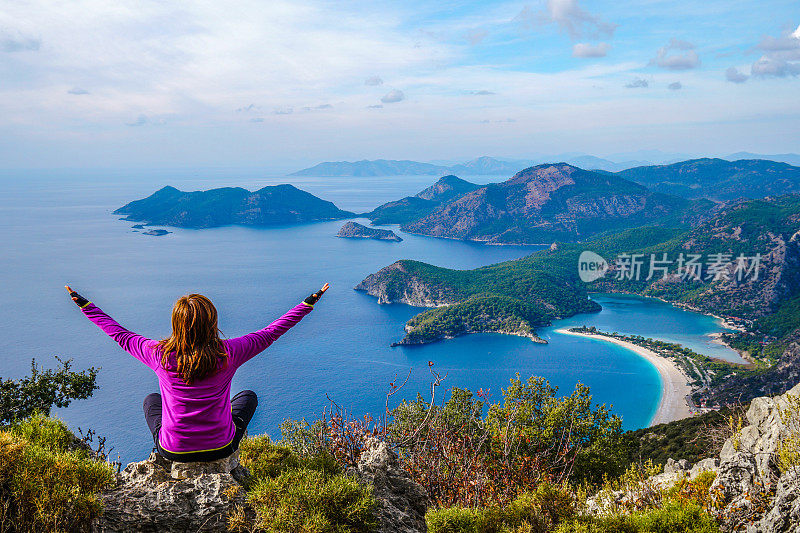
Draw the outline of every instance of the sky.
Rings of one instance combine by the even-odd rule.
[[[464,160],[483,155],[511,158],[578,152],[600,156],[642,149],[701,155],[724,155],[742,150],[768,154],[800,152],[800,3],[796,0],[543,0],[539,2],[402,1],[291,1],[3,0],[0,4],[0,169],[220,166],[294,170],[320,161],[373,159]]]

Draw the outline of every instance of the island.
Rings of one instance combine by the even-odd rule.
[[[337,237],[346,238],[357,238],[401,242],[403,239],[390,230],[370,228],[358,223],[350,221],[344,224],[338,232]]]
[[[333,204],[288,184],[263,187],[254,192],[238,187],[217,188],[205,191],[184,192],[170,186],[165,187],[146,198],[130,202],[113,213],[127,215],[123,220],[176,227],[195,228],[207,228],[228,225],[266,226],[342,219],[352,217],[354,213],[340,209]]]
[[[168,234],[172,232],[162,229],[152,229],[141,233],[143,234],[141,235],[159,236],[163,236]]]

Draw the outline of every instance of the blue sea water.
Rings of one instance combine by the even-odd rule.
[[[417,192],[434,181],[436,177],[316,178],[264,177],[257,172],[229,174],[224,171],[91,174],[70,172],[0,175],[0,248],[0,282],[3,288],[3,309],[0,324],[0,377],[17,378],[29,373],[31,358],[50,366],[54,355],[74,359],[75,368],[101,366],[95,396],[54,412],[74,428],[92,428],[107,439],[124,462],[141,458],[153,447],[140,410],[143,396],[158,389],[153,372],[125,353],[80,314],[62,287],[68,283],[130,329],[155,339],[168,335],[170,308],[179,295],[198,291],[212,298],[220,312],[220,328],[229,338],[263,327],[327,281],[332,288],[307,318],[263,353],[240,368],[234,380],[234,390],[249,388],[259,393],[260,405],[249,432],[276,435],[283,418],[317,418],[330,398],[356,413],[382,415],[388,383],[411,372],[409,383],[391,403],[429,391],[428,361],[447,377],[443,387],[484,388],[496,402],[512,377],[544,376],[568,395],[579,381],[591,387],[595,402],[611,404],[628,429],[648,425],[660,398],[660,383],[655,369],[643,359],[619,346],[553,333],[554,328],[577,324],[595,325],[605,330],[638,333],[683,343],[700,351],[725,349],[708,343],[706,333],[721,330],[713,319],[674,308],[659,301],[609,295],[595,295],[604,311],[565,320],[540,332],[551,344],[539,345],[527,339],[494,334],[470,335],[421,347],[389,347],[403,336],[403,324],[420,309],[402,305],[377,305],[375,299],[352,289],[363,277],[403,257],[464,270],[524,256],[537,248],[514,246],[502,247],[402,234],[403,243],[335,238],[342,221],[262,229],[229,227],[199,230],[177,229],[165,237],[144,236],[110,211],[169,183],[186,191],[221,186],[259,187],[288,181],[354,212],[364,212],[384,202]]]

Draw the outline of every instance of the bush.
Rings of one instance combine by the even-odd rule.
[[[450,507],[430,511],[425,515],[429,533],[505,533],[509,532],[532,533],[547,533],[554,530],[559,524],[573,519],[577,513],[576,495],[566,486],[557,486],[544,481],[533,491],[521,494],[506,507],[493,506],[477,508]]]
[[[267,436],[260,436],[255,438],[242,440],[240,462],[250,470],[253,478],[248,488],[247,500],[256,513],[255,523],[248,525],[267,532],[284,533],[357,533],[370,531],[376,524],[374,511],[376,503],[369,488],[363,486],[354,478],[343,473],[341,468],[329,454],[322,452],[315,455],[298,455],[290,447],[273,444]],[[228,522],[232,528],[244,528],[243,517],[238,515]]]
[[[54,532],[86,530],[91,520],[101,513],[101,505],[97,493],[113,481],[113,468],[107,463],[93,459],[85,449],[74,448],[76,439],[61,421],[38,414],[14,424],[0,433],[0,522],[3,531],[39,531]]]
[[[666,502],[662,508],[636,512],[626,515],[615,515],[601,518],[591,517],[585,517],[563,524],[557,529],[555,533],[719,533],[720,529],[714,519],[697,505],[693,504],[680,504],[676,502]]]
[[[786,432],[779,445],[777,452],[777,462],[781,472],[786,472],[800,466],[800,396],[790,395],[786,394],[787,407],[781,409],[780,414],[781,420],[786,428]]]
[[[42,371],[37,367],[34,359],[31,364],[31,375],[18,380],[5,380],[0,377],[0,425],[23,419],[37,412],[49,415],[52,406],[67,407],[73,399],[85,399],[91,396],[97,388],[96,381],[97,369],[93,367],[80,372],[71,371],[71,360],[63,360],[57,357],[60,366],[56,371],[49,369]]]
[[[468,390],[453,388],[448,400],[439,406],[420,397],[412,402],[404,401],[390,413],[385,439],[396,446],[405,467],[415,481],[424,486],[433,502],[442,507],[476,507],[490,505],[506,506],[522,493],[536,487],[542,482],[599,482],[605,474],[616,475],[625,457],[620,419],[610,413],[606,406],[593,406],[589,389],[579,383],[571,396],[556,397],[557,389],[542,378],[532,377],[524,382],[517,376],[503,392],[503,402],[489,406],[487,414],[483,416],[486,395],[481,391],[475,394]]]

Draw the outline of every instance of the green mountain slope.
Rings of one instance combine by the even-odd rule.
[[[672,194],[688,198],[708,198],[723,201],[739,198],[749,198],[753,199],[800,192],[800,168],[785,163],[758,159],[730,161],[721,159],[703,158],[666,165],[646,166],[628,169],[617,173],[621,177],[641,184],[655,191]]]

